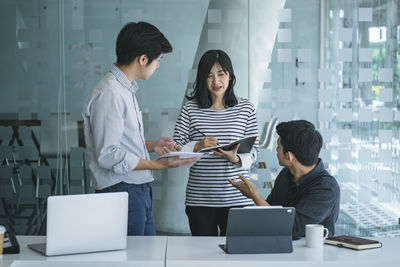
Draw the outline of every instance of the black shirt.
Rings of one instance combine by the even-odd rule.
[[[340,198],[340,189],[336,179],[329,174],[324,168],[322,160],[320,158],[315,168],[295,183],[292,181],[293,177],[288,168],[285,168],[281,171],[276,179],[274,187],[270,194],[267,198],[267,202],[271,205],[280,205],[286,207],[295,207],[296,213],[293,229],[293,239],[298,239],[305,236],[305,224],[321,224],[329,230],[329,236],[333,236],[335,232],[334,226],[339,214]]]

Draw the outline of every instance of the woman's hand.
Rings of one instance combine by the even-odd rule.
[[[241,144],[237,144],[234,149],[227,151],[223,150],[219,148],[218,151],[214,151],[214,155],[217,155],[225,158],[229,161],[235,164],[239,164],[241,160],[237,154],[238,149],[240,145]]]
[[[206,136],[200,141],[195,144],[194,149],[193,151],[196,152],[200,151],[200,150],[205,148],[217,146],[219,143],[217,139],[215,137],[211,136]]]
[[[181,149],[181,147],[176,144],[172,139],[166,136],[164,136],[158,140],[154,141],[154,152],[155,152],[160,155],[162,155],[172,151],[180,151]]]

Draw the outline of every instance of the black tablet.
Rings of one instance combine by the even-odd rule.
[[[225,145],[221,145],[213,147],[207,148],[200,150],[200,152],[209,152],[213,150],[217,150],[219,148],[226,151],[234,149],[237,144],[240,144],[239,148],[237,152],[240,153],[250,153],[251,150],[257,138],[257,136],[249,136],[251,137],[246,137],[235,141],[229,144]]]
[[[293,251],[292,240],[292,233],[295,215],[295,208],[291,207],[270,206],[268,207],[255,206],[248,208],[233,208],[229,209],[226,237],[226,243],[223,249],[230,254],[247,254],[270,253],[290,253]]]

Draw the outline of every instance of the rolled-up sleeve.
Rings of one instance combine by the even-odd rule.
[[[139,162],[140,158],[124,149],[121,146],[121,140],[124,133],[124,119],[126,115],[126,104],[122,96],[111,92],[103,91],[97,97],[93,99],[92,108],[90,114],[90,121],[93,140],[95,157],[100,167],[110,170],[118,174],[123,174],[131,171],[136,167]]]
[[[189,134],[190,120],[188,112],[185,106],[181,109],[181,110],[180,114],[176,122],[174,132],[173,139],[176,143],[184,148],[184,151],[189,151],[187,150],[193,149],[195,142],[193,143],[188,144],[191,140]],[[185,147],[183,147],[187,144],[189,145]]]
[[[241,168],[245,169],[249,169],[251,166],[257,159],[259,151],[259,142],[258,137],[249,153],[240,153],[238,154],[240,158],[242,163]],[[248,118],[247,125],[245,132],[245,137],[251,136],[258,135],[258,128],[255,109],[252,107],[251,111]]]

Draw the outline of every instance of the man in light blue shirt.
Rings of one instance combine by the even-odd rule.
[[[127,23],[121,30],[117,38],[116,49],[117,61],[110,70],[91,92],[83,108],[82,114],[84,119],[84,133],[90,168],[96,192],[129,192],[128,235],[155,235],[155,230],[152,209],[151,188],[150,184],[154,179],[151,171],[180,166],[194,162],[196,158],[186,159],[180,159],[176,157],[169,157],[156,160],[150,160],[148,152],[155,152],[160,155],[180,148],[167,136],[154,141],[146,141],[144,135],[142,117],[135,94],[139,88],[135,80],[139,79],[148,80],[158,67],[163,54],[171,52],[172,48],[169,42],[157,28],[149,23]]]

